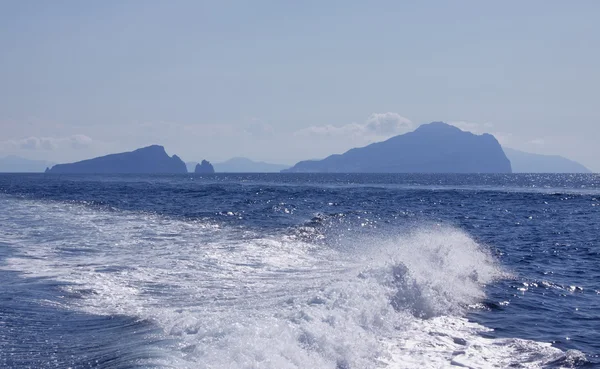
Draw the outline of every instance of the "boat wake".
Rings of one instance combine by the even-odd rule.
[[[545,343],[516,339],[485,338],[490,329],[467,320],[466,314],[485,298],[485,285],[509,276],[486,248],[459,229],[429,225],[402,232],[341,238],[335,243],[313,242],[296,232],[266,235],[251,229],[223,226],[211,220],[190,221],[142,213],[99,210],[84,205],[5,198],[0,198],[6,211],[2,214],[0,240],[10,251],[0,268],[17,273],[21,277],[56,281],[56,299],[41,295],[37,302],[42,306],[80,312],[94,316],[125,316],[157,327],[125,347],[131,352],[106,366],[119,367],[131,358],[127,365],[178,368],[367,368],[516,367],[575,366],[585,361],[583,354],[574,351],[564,352]],[[134,351],[147,352],[151,347],[154,357],[143,360]],[[124,334],[136,325],[122,328]]]

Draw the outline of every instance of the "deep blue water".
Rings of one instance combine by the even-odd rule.
[[[133,367],[270,368],[325,367],[340,368],[450,366],[593,367],[600,364],[600,175],[364,175],[281,174],[148,176],[0,175],[0,367]]]

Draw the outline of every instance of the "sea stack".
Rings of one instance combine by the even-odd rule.
[[[207,174],[215,173],[214,169],[212,165],[209,161],[205,160],[202,160],[202,162],[196,165],[194,172],[194,173]]]

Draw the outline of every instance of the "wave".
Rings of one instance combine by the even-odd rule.
[[[508,275],[485,247],[459,229],[430,225],[385,234],[343,237],[343,232],[338,232],[335,244],[319,242],[288,234],[265,235],[250,229],[223,226],[215,222],[178,220],[151,214],[101,211],[81,205],[4,198],[0,240],[13,249],[0,268],[21,273],[22,278],[44,278],[58,281],[65,298],[50,300],[40,299],[40,303],[100,316],[127,316],[156,325],[161,339],[140,339],[130,350],[144,352],[151,345],[159,345],[163,356],[153,364],[157,367],[190,368],[397,368],[461,366],[470,367],[541,367],[547,365],[574,365],[586,359],[576,351],[564,352],[545,343],[515,339],[485,338],[488,328],[466,320],[466,313],[485,298],[485,286]]]

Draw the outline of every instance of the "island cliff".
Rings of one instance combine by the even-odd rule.
[[[63,174],[70,173],[103,174],[119,174],[166,173],[170,174],[181,173],[187,173],[186,164],[176,155],[169,157],[163,146],[153,145],[128,152],[113,154],[68,164],[58,164],[46,170],[46,173],[59,173]]]
[[[202,162],[198,164],[196,164],[195,168],[194,173],[198,173],[205,174],[215,173],[215,171],[211,163],[205,160],[202,160]]]
[[[494,136],[489,134],[477,135],[463,131],[458,128],[442,122],[434,122],[429,124],[422,125],[413,132],[393,137],[385,141],[371,144],[365,147],[352,149],[343,154],[332,155],[322,160],[302,161],[291,168],[281,172],[316,172],[349,173],[355,172],[370,173],[512,173],[511,165],[502,148]]]

